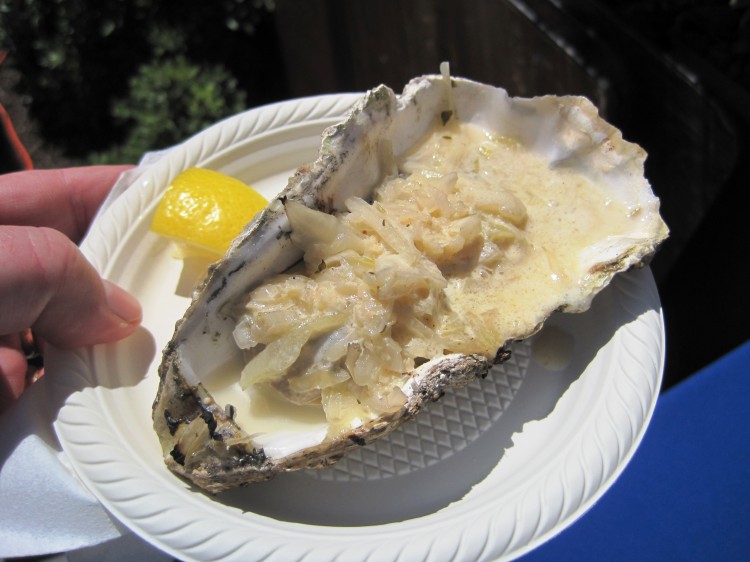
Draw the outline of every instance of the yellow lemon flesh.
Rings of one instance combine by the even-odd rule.
[[[151,226],[153,232],[168,237],[177,242],[182,257],[193,255],[204,255],[217,257],[225,254],[232,241],[255,215],[267,205],[267,200],[254,189],[233,177],[211,170],[199,168],[189,168],[178,175],[166,190],[156,210]]]

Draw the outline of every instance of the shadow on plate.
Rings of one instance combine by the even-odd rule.
[[[97,386],[103,385],[109,388],[118,388],[135,386],[146,377],[150,364],[156,354],[155,342],[150,332],[140,327],[135,333],[125,340],[117,343],[70,351],[60,351],[48,346],[45,355],[45,375],[25,391],[9,413],[16,422],[12,432],[6,432],[3,436],[0,450],[11,454],[22,441],[31,435],[44,441],[51,449],[60,452],[61,448],[52,426],[65,402],[72,394]],[[108,357],[115,353],[122,353],[131,360],[129,369],[124,370],[114,377],[104,376],[96,382],[88,362],[95,353]],[[0,455],[0,469],[7,460]]]
[[[49,350],[49,358],[45,357],[46,376],[40,381],[50,385],[50,407],[55,413],[62,407],[66,398],[75,392],[97,386],[113,389],[136,386],[149,374],[149,370],[157,351],[154,336],[146,328],[140,327],[130,336],[119,342],[69,351]],[[127,368],[114,368],[125,359],[127,360]]]

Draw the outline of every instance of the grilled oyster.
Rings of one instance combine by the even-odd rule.
[[[511,98],[501,89],[444,74],[413,79],[399,97],[383,85],[367,93],[344,121],[324,132],[318,160],[294,174],[282,194],[241,233],[224,258],[212,266],[164,352],[152,418],[169,468],[211,493],[265,479],[283,471],[328,466],[350,450],[383,436],[441,396],[445,388],[467,384],[507,357],[507,344],[533,334],[554,310],[583,311],[616,273],[644,263],[668,233],[658,211],[659,204],[643,174],[644,152],[599,117],[591,103],[580,97]]]

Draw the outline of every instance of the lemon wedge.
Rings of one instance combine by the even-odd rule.
[[[172,182],[165,192],[157,208],[150,227],[153,232],[172,239],[177,245],[177,257],[185,258],[192,256],[218,257],[224,255],[233,240],[253,217],[268,204],[267,200],[250,186],[235,178],[216,171],[194,167],[181,172]]]

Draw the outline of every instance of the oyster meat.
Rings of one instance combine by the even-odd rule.
[[[644,151],[599,117],[591,102],[579,97],[511,98],[501,89],[444,74],[413,79],[399,96],[384,85],[367,92],[343,122],[325,131],[317,161],[297,171],[281,194],[243,230],[222,260],[212,265],[163,354],[152,418],[170,469],[211,493],[269,478],[284,471],[328,466],[350,450],[389,433],[451,388],[485,376],[493,364],[506,359],[511,342],[532,335],[553,311],[583,311],[616,273],[644,264],[668,234],[659,212],[659,203],[643,175]]]

